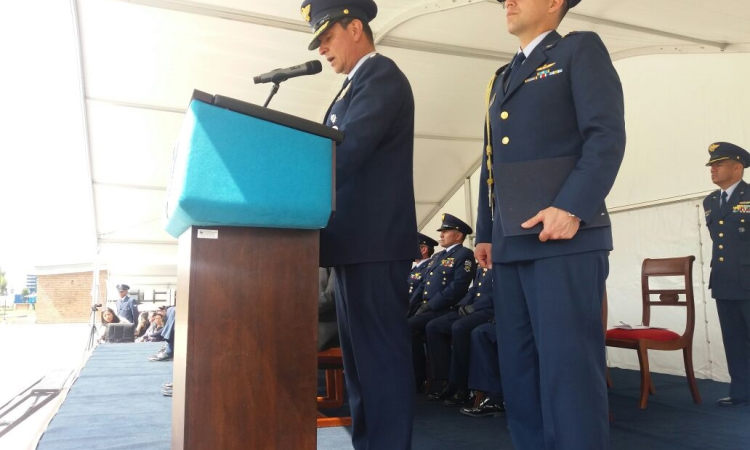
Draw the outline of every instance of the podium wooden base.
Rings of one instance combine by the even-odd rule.
[[[172,450],[316,449],[316,359],[318,267],[319,231],[226,227],[192,227],[180,237],[175,343],[172,438]]]

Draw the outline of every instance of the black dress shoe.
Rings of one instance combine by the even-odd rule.
[[[480,417],[497,416],[506,411],[502,402],[498,402],[490,398],[484,398],[477,407],[469,407],[461,408],[460,412],[465,415],[478,418]]]
[[[475,396],[474,391],[468,389],[463,387],[459,387],[453,395],[444,400],[444,405],[465,405],[474,402]]]
[[[742,406],[748,406],[750,403],[747,399],[741,399],[729,397],[717,400],[717,406],[727,407]]]
[[[430,401],[438,401],[446,399],[453,394],[455,390],[454,386],[447,382],[444,387],[438,392],[432,393],[427,395],[427,399]]]

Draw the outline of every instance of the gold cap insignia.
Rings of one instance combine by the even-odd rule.
[[[344,9],[343,12],[345,14],[349,14],[349,10],[348,9]]]
[[[708,149],[709,152],[713,152],[721,145],[717,144],[711,144]]]
[[[445,220],[445,214],[442,214],[441,221],[444,222]]]
[[[303,18],[306,22],[310,22],[310,14],[311,4],[309,4],[302,8],[301,9],[301,14]]]

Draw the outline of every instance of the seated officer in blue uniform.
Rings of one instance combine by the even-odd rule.
[[[498,357],[497,336],[494,319],[490,322],[479,326],[472,331],[471,340],[469,382],[469,388],[486,393],[484,399],[475,407],[466,407],[459,409],[462,414],[472,417],[479,417],[496,416],[505,411]]]
[[[426,327],[426,341],[430,375],[433,382],[445,382],[444,388],[438,392],[428,395],[429,400],[445,400],[445,404],[464,404],[474,399],[468,387],[471,335],[474,328],[489,322],[494,315],[492,271],[486,268],[478,268],[472,286],[467,293],[450,312],[429,322]]]
[[[431,258],[434,253],[434,249],[438,244],[438,242],[428,236],[418,232],[419,239],[420,257],[414,261],[415,263],[410,272],[408,282],[410,300],[412,295],[422,281],[428,269]]]
[[[716,302],[731,382],[728,397],[717,400],[718,405],[726,407],[750,405],[750,189],[743,179],[744,169],[750,166],[750,153],[738,146],[723,141],[709,145],[711,181],[721,188],[708,195],[703,202],[707,225],[713,244],[709,287]]]
[[[410,331],[406,321],[408,294],[404,284],[413,262],[419,255],[413,181],[414,101],[409,81],[392,60],[375,52],[373,34],[368,22],[376,17],[378,9],[373,0],[305,0],[301,6],[302,17],[312,26],[313,38],[308,48],[324,56],[336,73],[346,74],[341,87],[324,117],[325,124],[344,132],[343,142],[336,147],[336,211],[328,225],[320,234],[320,267],[333,267],[335,278],[335,302],[348,396],[352,420],[351,438],[354,450],[373,449],[407,450],[411,448],[414,406],[414,382],[410,351]]]
[[[473,252],[462,245],[466,236],[472,233],[472,227],[451,214],[443,214],[441,223],[439,244],[446,249],[434,255],[427,273],[422,284],[420,284],[412,295],[413,303],[411,303],[408,322],[412,332],[412,354],[417,385],[426,378],[426,365],[424,345],[424,334],[427,323],[436,318],[448,313],[467,294],[476,266]]]
[[[125,284],[118,284],[116,287],[120,296],[116,303],[117,315],[122,319],[126,320],[130,323],[136,323],[139,314],[138,312],[136,299],[132,298],[128,294],[130,287]]]
[[[611,227],[607,222],[605,200],[616,178],[625,150],[624,100],[621,84],[608,52],[598,35],[591,32],[573,32],[563,37],[555,31],[570,7],[575,7],[580,0],[503,0],[507,30],[519,40],[519,50],[510,64],[497,71],[487,90],[478,213],[475,252],[481,267],[493,267],[497,337],[508,424],[515,448],[527,450],[553,449],[557,450],[608,449],[609,433],[604,332],[601,319],[605,282],[609,271],[608,254],[612,247]],[[508,234],[501,223],[518,207],[543,197],[527,190],[514,192],[511,185],[497,183],[500,174],[519,166],[527,168],[522,176],[563,180],[560,189],[547,195],[535,214],[508,225]],[[559,158],[573,162],[575,167],[554,162]],[[545,168],[534,173],[533,165]]]

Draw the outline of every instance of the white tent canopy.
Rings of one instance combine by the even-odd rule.
[[[32,226],[41,242],[37,265],[56,265],[99,260],[114,281],[158,289],[176,280],[176,240],[164,233],[164,204],[174,143],[193,88],[261,104],[268,94],[268,85],[253,85],[252,76],[319,57],[307,49],[311,31],[299,14],[300,0],[71,0],[67,2],[40,0],[25,2],[19,15],[3,14],[5,20],[30,17],[34,25],[17,29],[15,39],[26,44],[10,50],[23,72],[11,85],[29,81],[35,88],[32,103],[28,91],[12,92],[9,99],[23,105],[11,114],[36,118],[34,123],[11,130],[23,137],[19,161],[39,167],[41,187],[33,208],[50,219]],[[707,144],[722,139],[750,147],[747,77],[750,65],[750,3],[742,0],[630,0],[626,2],[585,0],[568,14],[559,31],[592,30],[600,34],[611,53],[625,88],[628,146],[622,170],[608,202],[614,213],[616,243],[609,286],[612,318],[639,321],[638,274],[642,258],[688,254],[703,255],[695,267],[702,311],[712,324],[696,340],[720,342],[713,306],[700,275],[708,271],[700,264],[710,253],[696,200],[713,189],[704,167]],[[416,101],[415,174],[416,207],[419,225],[432,234],[437,213],[447,211],[474,222],[482,134],[484,90],[490,75],[517,51],[517,41],[506,32],[502,5],[490,0],[378,0],[379,15],[372,23],[379,51],[395,60],[411,81]],[[286,81],[270,106],[318,122],[343,79],[326,67],[320,75]],[[716,366],[716,351],[706,343],[698,353],[697,369],[702,376],[725,377],[726,369]],[[664,370],[679,371],[679,362],[671,363]],[[540,111],[540,123],[555,111]],[[623,354],[622,365],[634,362]],[[49,103],[53,95],[66,101]]]

